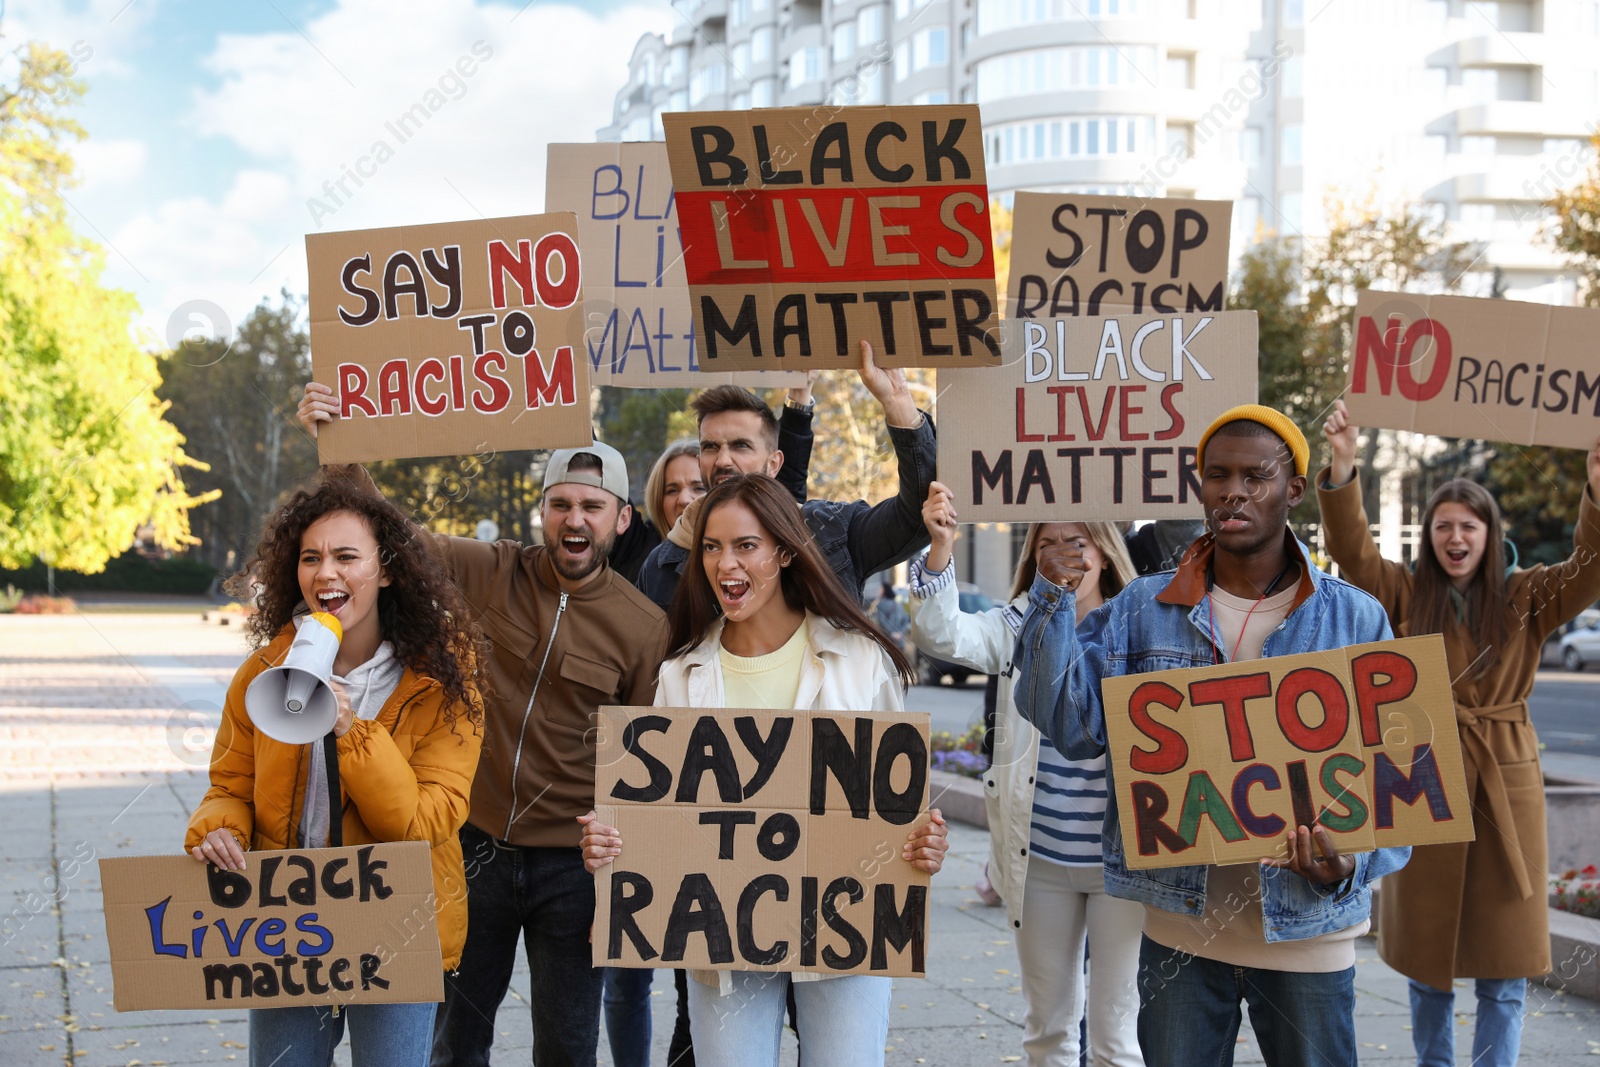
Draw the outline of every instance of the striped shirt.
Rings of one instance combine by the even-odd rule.
[[[1035,780],[1030,836],[1031,854],[1045,860],[1064,865],[1102,866],[1102,828],[1106,806],[1106,757],[1102,755],[1083,760],[1074,760],[1061,755],[1042,734],[1039,739],[1039,757]]]

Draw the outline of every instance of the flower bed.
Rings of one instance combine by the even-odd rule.
[[[980,724],[960,736],[947,731],[938,731],[931,734],[931,768],[970,778],[981,778],[991,763],[981,752],[983,728]]]
[[[1600,869],[1591,864],[1581,869],[1574,869],[1550,877],[1550,906],[1557,909],[1592,918],[1600,918]]]

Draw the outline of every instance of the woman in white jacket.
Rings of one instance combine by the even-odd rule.
[[[1136,1034],[1138,992],[1135,983],[1143,918],[1141,905],[1104,893],[1101,841],[1106,785],[1105,756],[1082,761],[1065,759],[1015,709],[1010,677],[1017,630],[1027,610],[1037,551],[1045,544],[1077,540],[1089,569],[1077,591],[1078,620],[1120,591],[1136,574],[1120,535],[1107,523],[1043,523],[1030,526],[1008,605],[979,614],[961,613],[951,564],[956,518],[951,491],[934,481],[922,513],[932,542],[928,555],[912,564],[911,594],[920,604],[913,621],[912,639],[926,654],[1000,676],[993,736],[993,761],[983,778],[992,840],[988,876],[1003,900],[1017,940],[1026,1006],[1024,1049],[1030,1067],[1077,1067],[1080,1061],[1079,1020],[1082,1016],[1085,931],[1089,948],[1088,1033],[1091,1063],[1100,1067],[1143,1067]]]
[[[741,475],[721,483],[704,498],[697,519],[692,549],[671,607],[670,657],[662,666],[655,705],[670,707],[723,707],[844,711],[901,711],[911,669],[902,652],[870,622],[854,597],[841,587],[810,534],[791,495],[765,475]],[[787,992],[793,981],[800,1039],[806,1062],[838,1067],[882,1067],[887,1034],[892,980],[871,975],[698,971],[690,985],[690,1022],[696,1061],[702,1067],[776,1067]],[[901,858],[928,873],[938,873],[947,846],[945,822],[935,809],[930,823],[910,831]],[[597,823],[589,813],[580,845],[591,872],[621,854],[622,842],[616,829]]]

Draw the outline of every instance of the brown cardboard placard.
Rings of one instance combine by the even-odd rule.
[[[597,746],[596,811],[601,822],[617,828],[624,842],[622,855],[596,873],[594,965],[870,974],[921,977],[925,972],[929,877],[901,858],[901,847],[912,829],[927,822],[929,716],[925,713],[873,713],[602,707]]]
[[[1004,365],[997,368],[939,370],[940,479],[953,491],[957,513],[962,522],[1193,518],[1202,515],[1195,458],[1199,439],[1212,420],[1230,407],[1257,400],[1257,322],[1254,310],[1198,314],[1093,316],[1007,321]]]
[[[855,368],[859,339],[871,340],[880,366],[927,367],[994,365],[1000,361],[993,249],[980,120],[977,105],[868,107],[823,106],[732,112],[669,113],[663,117],[702,369]]]
[[[323,426],[318,438],[320,462],[337,463],[585,445],[591,442],[589,375],[582,334],[582,269],[574,215],[554,214],[307,235],[313,378],[334,388],[342,417]]]
[[[757,371],[713,375],[701,370],[665,142],[614,143],[552,144],[548,146],[546,212],[575,212],[585,275],[583,291],[585,352],[594,384],[630,388],[703,388],[726,382],[758,389],[803,385],[803,371]]]
[[[116,1011],[216,1008],[225,1004],[256,1008],[329,1004],[426,1002],[443,1000],[442,964],[429,846],[423,842],[398,842],[327,849],[249,852],[244,872],[225,872],[186,856],[119,857],[99,860]]]
[[[1110,770],[1128,865],[1133,868],[1243,863],[1281,854],[1284,836],[1293,825],[1322,824],[1341,852],[1474,839],[1474,830],[1442,637],[1436,634],[1207,667],[1106,678],[1102,684]]]
[[[1015,193],[1007,300],[1007,319],[1086,315],[1199,313],[1221,311],[1225,308],[1232,202],[1169,198],[1030,192]]]
[[[1600,309],[1550,306],[1510,300],[1364,291],[1358,295],[1349,387],[1344,397],[1353,422],[1359,425],[1519,444],[1591,449],[1600,435],[1600,353],[1593,340],[1600,335]]]

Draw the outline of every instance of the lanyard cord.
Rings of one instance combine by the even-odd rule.
[[[1246,633],[1249,621],[1254,612],[1273,592],[1278,583],[1285,577],[1293,563],[1290,559],[1250,607],[1241,625],[1239,636],[1228,662],[1234,662]],[[1211,592],[1214,581],[1212,569],[1208,566],[1207,571],[1207,599],[1211,641],[1213,649],[1214,664],[1221,663],[1215,607]]]

